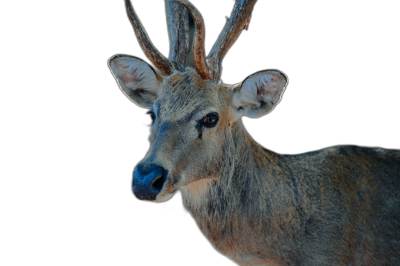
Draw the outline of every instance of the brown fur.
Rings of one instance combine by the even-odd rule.
[[[184,205],[196,221],[200,229],[218,251],[242,265],[400,265],[400,151],[350,146],[339,146],[299,155],[281,155],[268,150],[256,143],[246,131],[241,120],[241,110],[232,106],[232,99],[240,87],[221,84],[215,81],[204,80],[191,67],[182,72],[176,72],[163,80],[163,95],[155,100],[152,110],[156,116],[151,130],[149,151],[140,163],[152,163],[168,169],[168,177],[156,201],[168,200],[178,188],[182,190]],[[219,122],[215,127],[199,129],[196,122],[210,112],[219,113]]]
[[[388,219],[382,221],[382,206],[385,202],[385,190],[390,189],[392,198],[399,200],[399,151],[377,150],[347,146],[333,147],[306,155],[290,156],[280,155],[265,149],[256,143],[245,130],[240,120],[235,120],[227,101],[233,92],[222,88],[211,91],[215,84],[209,81],[198,81],[195,73],[176,74],[169,82],[167,95],[156,102],[163,111],[163,119],[183,119],[185,114],[212,107],[220,114],[220,120],[216,129],[203,135],[203,141],[194,140],[192,145],[189,140],[183,140],[185,147],[174,146],[179,153],[174,152],[167,160],[176,158],[186,166],[179,167],[186,177],[184,183],[176,182],[176,186],[182,185],[183,198],[185,206],[191,213],[202,231],[215,248],[241,265],[372,265],[396,265],[399,258],[399,220]],[[180,121],[180,126],[170,132],[171,137],[181,137],[179,132],[190,126]],[[181,81],[186,79],[185,75],[192,75],[193,80],[183,87]],[[399,212],[397,205],[391,207],[383,212]],[[392,169],[383,170],[382,162],[392,165]],[[388,182],[395,186],[391,188],[381,182]],[[388,226],[392,228],[390,235],[386,231]],[[199,90],[197,86],[204,86],[205,90]],[[386,171],[388,175],[380,176]],[[168,142],[161,145],[169,146]],[[195,151],[196,157],[191,156]]]
[[[219,82],[223,57],[242,31],[248,25],[255,0],[236,1],[232,14],[206,60],[204,53],[204,24],[198,11],[187,1],[180,1],[191,13],[196,25],[193,60],[197,70],[185,66],[189,41],[170,32],[171,47],[180,48],[181,52],[172,51],[168,60],[159,54],[148,39],[128,0],[126,2],[127,11],[140,43],[149,59],[168,76],[163,77],[144,64],[142,60],[124,55],[117,55],[110,59],[109,65],[122,91],[134,102],[143,107],[152,108],[151,113],[155,119],[151,128],[150,149],[137,168],[136,193],[144,199],[160,201],[168,200],[178,188],[182,190],[184,205],[196,221],[200,229],[216,249],[242,266],[253,265],[285,265],[308,266],[355,265],[359,266],[376,265],[400,265],[400,151],[350,146],[338,146],[298,155],[285,155],[277,154],[258,145],[245,130],[241,120],[242,116],[257,118],[270,112],[278,104],[287,85],[287,76],[279,70],[267,70],[258,72],[248,77],[243,83],[230,86]],[[176,27],[184,37],[188,34],[186,15],[177,1],[166,1],[169,30]],[[128,73],[130,78],[148,82],[142,82],[138,85],[127,83],[127,69],[118,64],[119,60],[126,67],[141,71]],[[209,114],[219,116],[218,124],[204,126],[201,122]],[[161,190],[155,190],[153,180],[163,180]]]

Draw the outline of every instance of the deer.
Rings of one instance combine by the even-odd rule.
[[[231,15],[207,57],[204,46],[205,30],[204,21],[198,9],[189,0],[165,0],[167,22],[170,44],[168,59],[153,45],[129,0],[125,0],[126,12],[142,50],[155,67],[134,56],[118,54],[109,59],[108,65],[120,89],[128,99],[140,107],[147,109],[152,121],[149,140],[151,148],[133,170],[132,190],[137,199],[155,202],[167,202],[179,189],[182,194],[183,204],[195,220],[199,228],[215,249],[241,266],[254,265],[282,266],[287,265],[400,265],[400,150],[343,145],[295,155],[278,154],[259,145],[246,130],[242,122],[242,117],[259,118],[273,111],[280,101],[288,84],[288,77],[282,71],[275,69],[262,70],[249,76],[241,82],[233,85],[226,84],[221,81],[222,61],[243,30],[248,28],[256,0],[236,0]],[[193,18],[195,30],[190,46],[189,17]],[[194,63],[189,63],[191,55]]]

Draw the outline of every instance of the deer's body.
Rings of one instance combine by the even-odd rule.
[[[150,136],[150,149],[134,170],[132,188],[135,195],[140,199],[160,202],[170,199],[177,190],[182,190],[184,204],[196,221],[199,227],[215,248],[241,265],[299,266],[342,265],[400,265],[400,150],[392,150],[351,146],[338,146],[299,155],[281,155],[265,149],[256,143],[246,131],[241,120],[241,116],[256,118],[271,112],[281,99],[288,82],[287,76],[279,70],[266,70],[255,73],[236,85],[223,84],[219,79],[221,72],[221,61],[229,48],[247,25],[255,0],[236,1],[233,14],[206,60],[201,42],[204,38],[204,26],[200,13],[186,0],[166,0],[168,25],[170,33],[171,47],[169,60],[162,56],[150,42],[130,3],[126,0],[128,15],[145,53],[166,76],[159,73],[141,59],[125,55],[116,55],[109,60],[109,66],[121,89],[128,98],[137,104],[148,109],[153,121]],[[188,51],[188,25],[186,9],[191,13],[196,25],[193,49],[194,68],[185,65]]]
[[[400,243],[400,211],[399,207],[400,189],[400,151],[352,146],[336,146],[309,153],[297,155],[279,155],[263,148],[253,141],[240,123],[234,133],[246,136],[243,141],[233,148],[240,157],[226,159],[226,174],[211,182],[197,181],[201,184],[193,184],[183,189],[184,204],[196,221],[199,227],[215,248],[241,265],[400,265],[399,257]],[[201,196],[190,190],[191,186],[202,191]],[[231,151],[232,147],[223,147]]]

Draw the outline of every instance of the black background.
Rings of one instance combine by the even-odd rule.
[[[72,63],[67,75],[68,89],[62,92],[71,99],[61,115],[68,123],[61,128],[64,134],[61,140],[67,152],[72,150],[74,155],[65,155],[60,172],[68,172],[68,191],[62,192],[63,203],[60,216],[50,221],[60,225],[54,232],[54,239],[57,243],[73,241],[63,249],[63,258],[75,260],[82,256],[87,261],[129,261],[134,265],[211,265],[234,265],[230,261],[217,253],[202,235],[182,205],[179,192],[171,201],[160,204],[140,202],[133,197],[130,190],[131,175],[134,167],[145,155],[149,147],[147,139],[150,121],[145,112],[127,99],[121,92],[108,67],[107,60],[113,55],[122,53],[146,58],[140,48],[126,14],[124,0],[112,1],[93,1],[89,4],[67,4],[68,15],[64,30],[68,35],[58,43],[70,48],[64,58]],[[400,149],[398,122],[399,43],[395,36],[398,32],[392,6],[331,2],[295,3],[259,0],[256,4],[248,31],[244,31],[224,59],[222,79],[224,83],[238,83],[251,73],[268,68],[280,68],[289,78],[289,84],[280,103],[272,113],[259,119],[243,119],[246,128],[253,138],[267,148],[282,153],[299,153],[340,144],[352,144]],[[133,1],[132,3],[152,42],[164,55],[168,56],[169,44],[164,1]],[[232,11],[235,0],[213,1],[191,0],[203,16],[206,28],[206,55],[211,49]]]

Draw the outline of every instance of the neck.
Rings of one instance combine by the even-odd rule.
[[[280,155],[274,153],[263,148],[253,140],[244,128],[240,120],[228,134],[226,144],[223,148],[226,155],[220,177],[216,179],[204,179],[196,182],[182,189],[184,205],[193,216],[201,230],[217,249],[226,254],[230,254],[235,251],[228,248],[238,247],[244,243],[240,244],[243,234],[247,234],[249,229],[255,226],[265,231],[264,225],[260,219],[270,217],[274,207],[269,196],[280,192],[272,190],[273,185],[283,179],[278,177],[282,172],[277,163]]]

